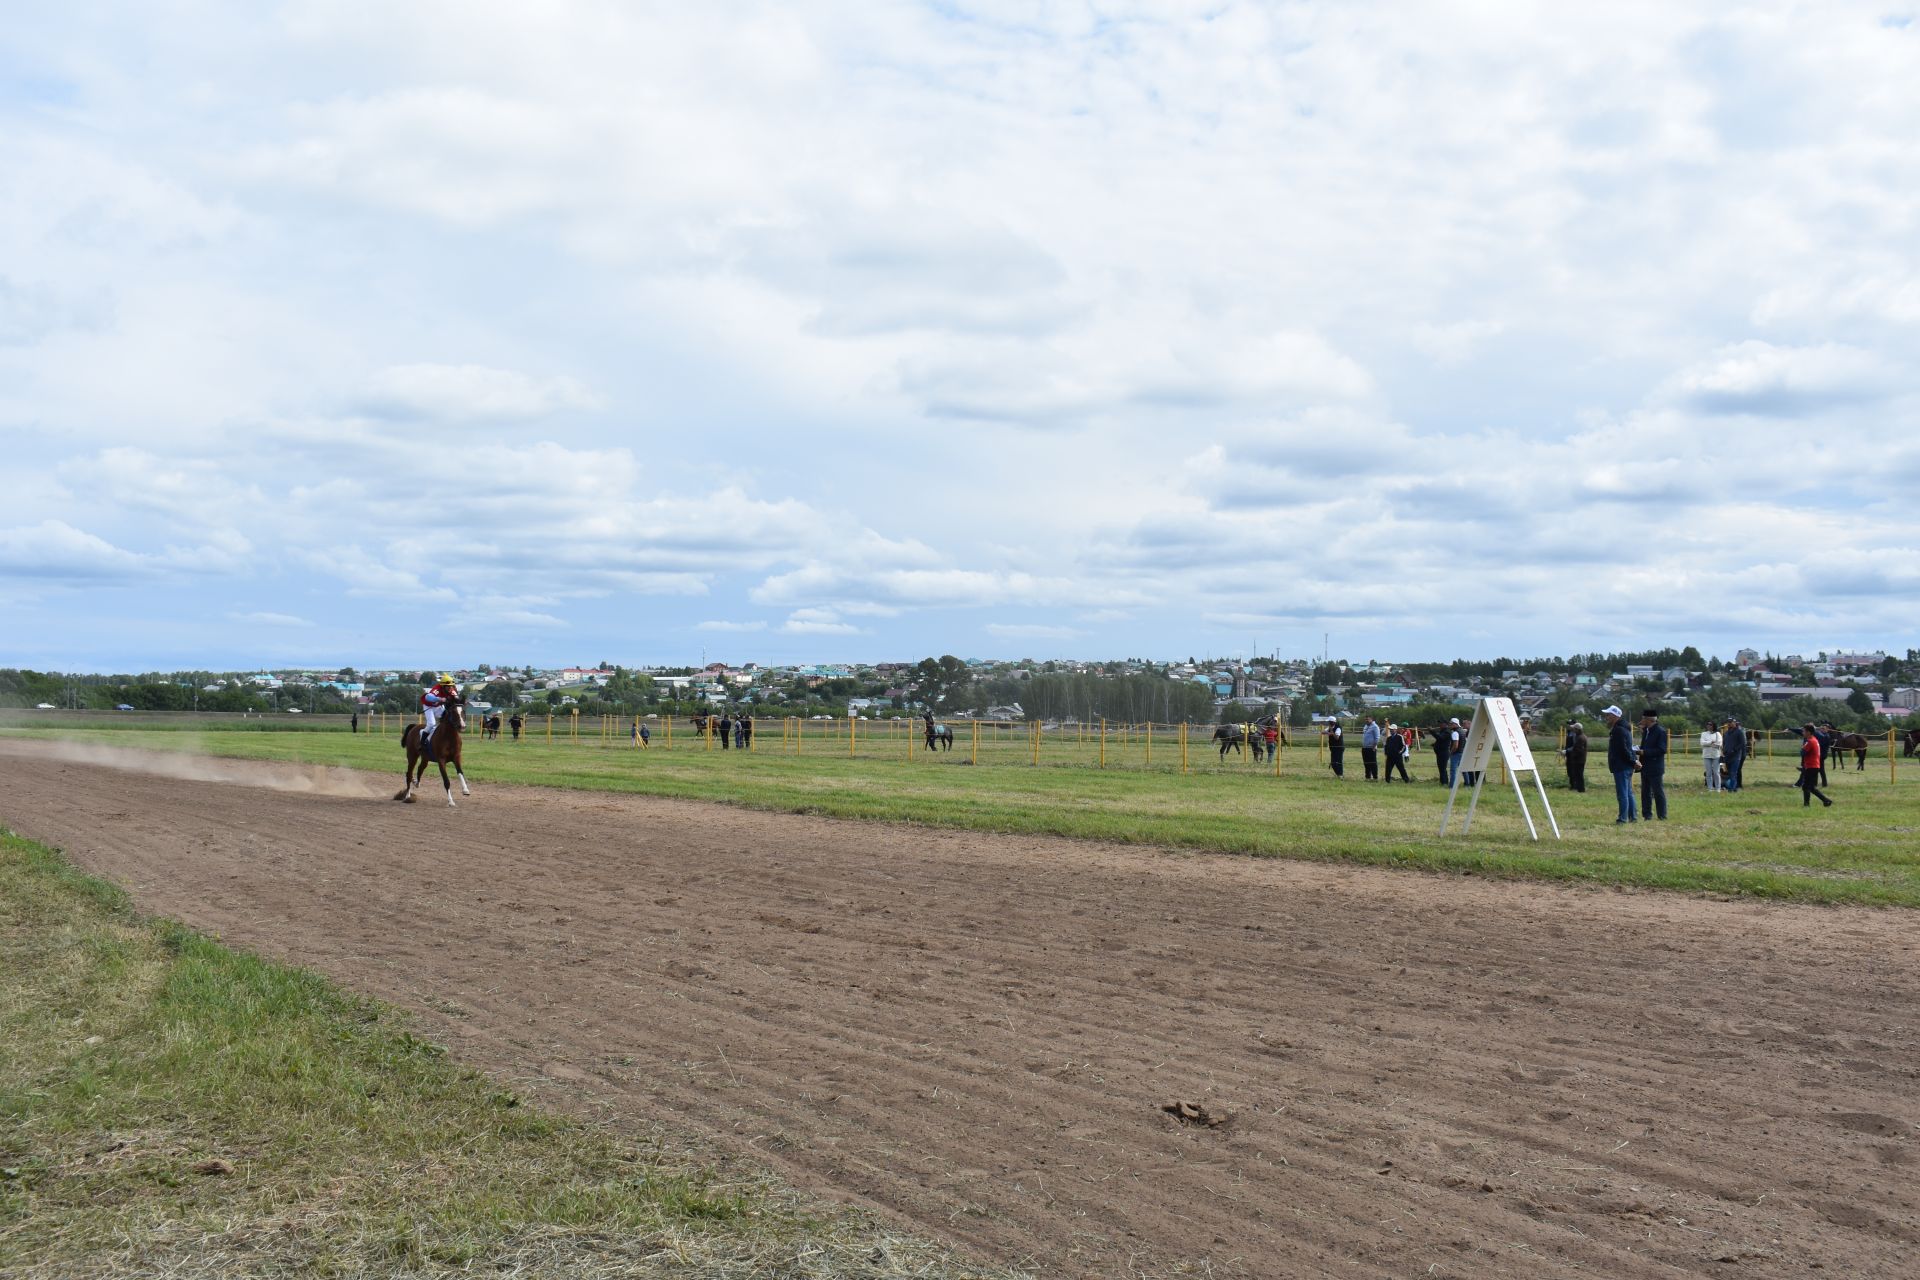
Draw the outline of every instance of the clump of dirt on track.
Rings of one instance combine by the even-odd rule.
[[[1048,1275],[1605,1277],[1909,1275],[1920,1234],[1920,927],[1908,913],[1708,901],[867,825],[606,794],[482,787],[460,809],[255,790],[44,758],[44,743],[0,743],[0,820],[130,887],[143,905],[410,1008],[467,1058],[570,1102],[683,1128],[769,1162],[801,1185],[874,1204],[917,1229]]]

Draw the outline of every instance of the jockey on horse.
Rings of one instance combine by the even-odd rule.
[[[457,700],[459,696],[459,687],[451,674],[442,673],[436,683],[423,692],[420,699],[420,705],[425,716],[425,728],[422,735],[423,744],[430,739],[447,705]]]
[[[420,703],[426,717],[426,726],[410,724],[403,729],[401,743],[407,755],[406,784],[394,799],[412,803],[417,783],[423,779],[428,765],[438,765],[449,806],[455,806],[446,766],[451,764],[465,794],[471,794],[462,766],[462,708],[465,700],[452,676],[443,673],[437,682],[423,693]],[[447,726],[434,735],[444,718]],[[450,708],[453,716],[446,719]]]

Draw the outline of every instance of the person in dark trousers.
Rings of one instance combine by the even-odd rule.
[[[359,717],[356,711],[350,718],[350,732],[357,733],[359,725]]]
[[[1454,717],[1449,720],[1448,741],[1448,758],[1446,763],[1447,781],[1451,786],[1458,777],[1463,756],[1467,732],[1458,718]],[[1467,785],[1471,786],[1474,780],[1472,774],[1468,774]]]
[[[1819,783],[1822,787],[1830,785],[1827,774],[1827,764],[1833,752],[1833,745],[1837,735],[1831,720],[1820,724],[1815,733],[1820,749],[1818,768]]]
[[[1658,723],[1658,712],[1651,707],[1642,711],[1640,748],[1641,786],[1641,818],[1667,820],[1667,800],[1664,788],[1664,778],[1669,742],[1668,730]]]
[[[1330,766],[1335,777],[1344,777],[1344,733],[1337,721],[1329,721],[1327,731],[1327,741]]]
[[[1434,755],[1438,783],[1444,787],[1448,785],[1450,780],[1448,764],[1451,753],[1451,730],[1444,728],[1427,731],[1432,735],[1431,749]]]
[[[717,733],[719,744],[722,750],[730,749],[732,734],[732,720],[730,715],[723,714],[716,724],[709,717],[710,731]]]
[[[1561,754],[1564,758],[1570,791],[1583,794],[1586,790],[1585,771],[1589,749],[1588,741],[1580,723],[1574,721],[1568,727]]]
[[[1364,779],[1369,780],[1379,780],[1378,760],[1381,735],[1380,727],[1371,715],[1364,718],[1361,748]]]
[[[1803,726],[1799,783],[1803,796],[1803,807],[1809,807],[1813,798],[1818,797],[1824,807],[1831,807],[1832,802],[1818,787],[1824,769],[1825,753],[1818,733],[1814,725],[1810,723]]]
[[[524,722],[522,716],[517,713],[510,718],[509,723],[512,739],[517,742],[520,738]]]
[[[750,749],[753,733],[753,722],[751,716],[743,714],[738,720],[736,726],[736,745],[742,749]]]
[[[1404,765],[1408,747],[1405,739],[1391,723],[1383,740],[1385,755],[1385,769],[1384,780],[1390,783],[1397,768],[1402,780],[1410,785],[1411,780]]]
[[[1730,718],[1723,733],[1723,754],[1722,761],[1725,774],[1724,792],[1738,792],[1742,785],[1742,770],[1749,748],[1747,733],[1736,718]]]
[[[1602,715],[1609,728],[1607,757],[1609,771],[1613,778],[1618,809],[1616,824],[1632,823],[1637,820],[1634,807],[1632,778],[1639,766],[1630,731],[1624,720],[1624,713],[1616,704],[1603,709]]]

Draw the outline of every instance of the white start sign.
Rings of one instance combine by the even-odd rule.
[[[1537,841],[1538,833],[1520,785],[1519,774],[1530,771],[1556,839],[1560,834],[1522,723],[1510,699],[1502,697],[1483,698],[1475,712],[1454,775],[1440,831],[1444,835],[1450,821],[1462,776],[1471,778],[1472,793],[1461,832],[1468,832],[1496,746],[1500,753],[1530,833]]]
[[[1462,770],[1478,772],[1486,769],[1491,762],[1493,748],[1497,745],[1511,770],[1534,770],[1535,765],[1523,726],[1510,699],[1503,697],[1483,698],[1475,712],[1463,751]]]

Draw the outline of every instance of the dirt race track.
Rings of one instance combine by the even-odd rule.
[[[1047,1276],[1410,1277],[1903,1276],[1920,1272],[1920,919],[1898,912],[1803,908],[1501,883],[1067,842],[864,825],[594,793],[483,787],[459,808],[388,803],[393,781],[349,774],[278,792],[291,767],[208,761],[208,782],[46,759],[47,744],[0,743],[0,821],[131,887],[141,904],[408,1007],[467,1059],[568,1101],[675,1127],[771,1164],[799,1185],[874,1205],[921,1232]],[[1219,1128],[1182,1123],[1160,1109],[1181,1100],[1227,1118]]]

